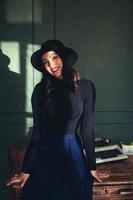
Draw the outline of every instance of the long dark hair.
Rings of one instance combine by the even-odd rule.
[[[67,87],[65,88],[73,92],[79,87],[80,83],[80,77],[79,72],[72,67],[67,59],[64,58],[63,55],[59,55],[59,52],[58,54],[62,60],[63,61],[63,65],[62,72],[64,84]],[[42,66],[44,69],[43,74],[43,78],[42,80],[45,86],[45,93],[48,95],[54,90],[56,89],[56,81],[57,79],[53,76],[48,73],[45,69],[43,65],[43,64],[42,62]]]

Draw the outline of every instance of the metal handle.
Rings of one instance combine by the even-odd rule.
[[[133,194],[133,189],[131,188],[127,189],[120,189],[119,188],[118,193],[122,195]]]

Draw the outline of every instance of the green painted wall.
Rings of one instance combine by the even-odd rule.
[[[112,139],[113,144],[114,143],[124,139],[133,139],[132,133],[133,131],[133,83],[132,79],[133,69],[133,58],[132,54],[133,50],[133,41],[132,37],[133,33],[133,2],[130,0],[104,0],[74,1],[68,0],[66,1],[56,1],[56,38],[61,39],[78,50],[79,56],[79,60],[76,66],[84,77],[91,79],[95,84],[97,93],[97,97],[95,115],[95,131],[97,136],[101,135]]]
[[[34,85],[41,79],[41,74],[33,70],[30,63],[30,57],[33,51],[35,51],[42,42],[48,39],[53,38],[60,39],[68,46],[75,48],[79,54],[79,59],[75,67],[80,72],[82,77],[90,78],[95,83],[97,95],[95,114],[95,130],[96,136],[104,136],[110,138],[113,143],[118,143],[124,139],[132,140],[133,126],[133,83],[132,79],[133,69],[133,41],[132,37],[133,33],[133,4],[132,0],[88,0],[84,1],[80,0],[40,0],[36,1],[26,0],[6,0],[0,3],[0,22],[1,26],[0,37],[0,48],[3,52],[0,53],[0,153],[0,200],[9,200],[8,190],[4,185],[9,176],[7,153],[8,148],[12,146],[21,146],[26,145],[30,138],[30,133],[29,129],[32,125],[32,114],[30,102],[31,95]]]

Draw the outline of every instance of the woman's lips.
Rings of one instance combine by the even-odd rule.
[[[58,71],[59,69],[59,67],[55,67],[57,68],[52,69],[53,74],[54,73]]]

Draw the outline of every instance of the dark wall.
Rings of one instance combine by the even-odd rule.
[[[112,0],[108,1],[104,0],[100,1],[96,0],[83,1],[56,1],[56,38],[63,40],[68,44],[71,45],[78,50],[79,56],[79,60],[76,66],[84,77],[91,79],[95,84],[97,93],[97,97],[95,115],[95,131],[98,136],[102,135],[111,138],[114,143],[124,139],[132,139],[133,121],[133,93],[132,95],[133,87],[132,75],[133,69],[133,58],[132,54],[133,50],[133,41],[132,37],[133,33],[133,2],[130,0]]]
[[[81,77],[85,77],[92,80],[96,87],[97,95],[95,113],[95,130],[96,136],[104,136],[110,138],[113,143],[118,143],[123,139],[132,140],[133,124],[133,83],[132,79],[133,69],[133,41],[132,37],[133,33],[133,4],[132,0],[100,0],[87,0],[83,1],[79,0],[40,0],[36,1],[26,0],[6,0],[1,2],[0,7],[0,22],[1,26],[0,37],[0,48],[3,52],[0,52],[0,138],[1,136],[0,145],[1,158],[0,173],[1,184],[0,187],[0,200],[8,200],[8,191],[5,186],[5,182],[9,176],[8,167],[7,151],[9,147],[14,146],[26,145],[30,138],[29,129],[32,125],[32,113],[30,101],[31,94],[34,86],[41,78],[41,74],[33,70],[30,63],[30,57],[33,51],[35,51],[42,42],[48,39],[55,38],[63,41],[65,45],[76,49],[79,55],[79,59],[75,67],[81,73]]]

